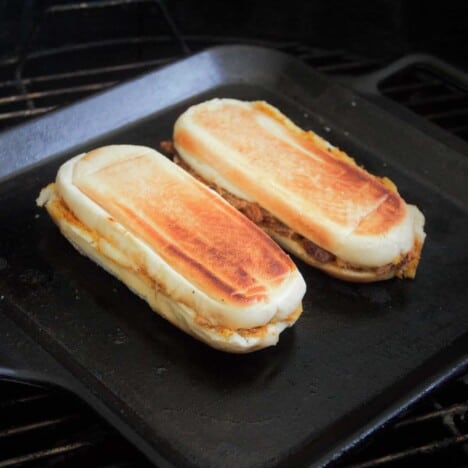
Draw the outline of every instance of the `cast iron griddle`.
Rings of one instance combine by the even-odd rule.
[[[468,197],[467,158],[346,90],[311,71],[308,67],[280,53],[251,47],[223,47],[204,52],[0,135],[0,159],[0,311],[18,325],[67,370],[61,382],[92,403],[156,462],[185,466],[222,467],[296,466],[325,463],[395,414],[423,392],[461,368],[467,362],[467,203]],[[305,128],[311,128],[351,154],[370,171],[393,178],[406,200],[419,206],[426,215],[428,236],[417,277],[414,281],[395,280],[369,285],[349,284],[332,279],[298,261],[308,286],[303,315],[294,328],[283,334],[277,347],[241,357],[214,351],[168,324],[120,283],[77,252],[63,239],[45,212],[34,207],[39,189],[52,180],[60,163],[72,156],[110,142],[158,146],[159,141],[170,137],[175,118],[190,105],[215,96],[268,100]],[[57,370],[48,370],[38,377],[48,381],[58,381]]]

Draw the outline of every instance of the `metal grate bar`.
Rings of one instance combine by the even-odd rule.
[[[55,89],[47,91],[31,92],[25,94],[20,95],[16,95],[0,98],[0,105],[8,103],[24,101],[30,99],[36,99],[46,97],[62,95],[67,94],[72,94],[82,92],[97,91],[111,86],[117,83],[111,80],[111,82],[107,82],[64,88]]]
[[[443,120],[452,118],[456,117],[460,117],[467,116],[468,114],[468,107],[464,108],[454,109],[449,109],[449,110],[431,113],[426,114],[426,118],[427,118],[431,120]]]
[[[349,468],[366,468],[373,467],[397,461],[419,455],[428,455],[433,453],[456,445],[460,445],[468,442],[468,434],[459,436],[448,438],[407,450],[397,452],[361,463],[349,465]]]
[[[392,428],[396,429],[410,425],[419,423],[433,419],[443,417],[450,415],[452,416],[454,415],[463,414],[468,411],[468,402],[464,403],[458,404],[453,405],[437,410],[425,413],[423,415],[405,419],[395,424]]]
[[[46,393],[42,393],[34,395],[33,395],[21,398],[17,398],[9,400],[4,401],[0,401],[0,409],[4,409],[18,405],[29,403],[50,398],[50,394]]]
[[[81,442],[76,442],[49,449],[36,451],[34,452],[0,461],[0,468],[4,468],[22,464],[29,462],[36,462],[52,456],[61,455],[72,452],[90,445],[89,442],[83,441],[85,442],[79,441]]]
[[[19,426],[10,427],[6,429],[0,430],[0,438],[8,437],[44,428],[61,424],[68,422],[79,417],[76,413],[71,415],[64,416],[57,418],[44,420],[28,424],[19,425]]]
[[[163,58],[162,59],[158,59],[135,62],[127,63],[122,65],[118,65],[105,67],[100,67],[82,70],[76,70],[69,72],[24,78],[22,79],[23,83],[28,85],[32,84],[41,83],[71,78],[92,76],[99,74],[104,74],[125,71],[143,69],[149,67],[163,65],[172,59]],[[16,83],[15,79],[6,81],[0,82],[0,89],[3,88],[14,85]]]
[[[8,66],[17,63],[18,59],[18,57],[16,56],[11,57],[10,55],[10,57],[2,58],[0,61],[0,66]]]
[[[155,0],[164,16],[172,31],[175,36],[184,55],[188,55],[191,51],[186,42],[168,11],[163,0]]]
[[[36,59],[43,58],[59,54],[73,53],[78,51],[82,51],[104,47],[126,46],[131,45],[152,44],[166,44],[172,42],[171,36],[159,35],[157,36],[147,36],[131,37],[85,42],[77,44],[66,45],[59,47],[45,49],[28,54],[28,59]]]
[[[21,110],[12,112],[0,113],[0,120],[6,120],[20,118],[24,118],[37,116],[53,110],[57,106],[48,106],[50,107],[45,107],[30,109]]]
[[[378,65],[378,63],[370,61],[369,62],[356,60],[357,61],[351,61],[340,64],[336,64],[320,66],[316,67],[321,71],[331,74],[339,74],[337,73],[346,74],[351,74],[364,73],[375,69]]]
[[[411,95],[411,93],[421,92],[432,93],[431,97],[438,96],[442,96],[446,92],[447,88],[440,83],[434,82],[422,82],[420,83],[416,83],[400,85],[384,87],[381,87],[382,92],[388,96],[398,101],[401,101],[405,95]]]
[[[437,108],[450,106],[451,107],[468,107],[468,96],[459,94],[449,93],[451,94],[446,93],[436,96],[412,96],[410,100],[400,102],[400,104],[411,107],[415,111],[419,113],[426,113],[431,112],[432,109]]]
[[[144,4],[156,4],[158,7],[175,38],[183,54],[189,54],[190,50],[180,32],[177,26],[168,11],[163,1],[157,0],[99,0],[99,1],[57,5],[50,7],[46,10],[46,14],[51,14],[72,11],[80,11],[101,8],[114,7],[127,5]]]
[[[51,14],[53,13],[73,11],[80,10],[88,10],[108,7],[112,7],[125,5],[147,3],[155,1],[153,0],[99,0],[91,2],[82,2],[67,4],[62,4],[53,6],[48,8],[47,12]]]

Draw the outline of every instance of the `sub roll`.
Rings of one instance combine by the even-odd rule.
[[[103,147],[75,157],[60,167],[55,182],[42,189],[37,204],[44,206],[63,234],[79,252],[87,256],[123,282],[163,317],[187,333],[213,347],[227,352],[244,353],[274,345],[282,331],[295,323],[302,311],[301,301],[305,292],[305,283],[291,259],[259,228],[215,193],[158,152],[146,147],[123,145]]]
[[[311,265],[337,278],[357,282],[370,282],[396,277],[414,278],[425,238],[423,214],[417,207],[406,203],[390,180],[376,177],[357,165],[353,159],[310,130],[305,132],[274,107],[262,101],[246,102],[233,99],[214,99],[188,108],[176,121],[173,136],[174,160],[182,167],[208,185],[254,222],[287,250]]]

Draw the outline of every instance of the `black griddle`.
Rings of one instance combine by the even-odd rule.
[[[468,199],[468,157],[432,138],[427,129],[411,126],[346,89],[311,71],[308,67],[283,54],[260,48],[233,46],[209,50],[21,126],[0,135],[0,324],[21,329],[21,340],[0,344],[0,348],[16,355],[2,356],[3,373],[19,378],[32,378],[65,386],[90,403],[160,466],[246,467],[319,465],[329,462],[437,384],[465,368],[468,361],[467,267]],[[368,285],[350,284],[335,280],[297,261],[308,287],[302,316],[294,328],[283,333],[278,346],[248,355],[230,355],[212,350],[169,325],[115,279],[76,252],[61,235],[43,210],[36,209],[35,200],[41,187],[52,181],[60,164],[73,155],[109,143],[143,144],[157,148],[161,140],[171,137],[174,120],[187,106],[215,96],[268,100],[304,128],[312,129],[343,149],[373,173],[392,178],[407,201],[419,205],[426,217],[427,240],[416,280],[394,280]]]

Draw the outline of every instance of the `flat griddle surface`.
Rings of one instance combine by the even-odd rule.
[[[208,51],[3,134],[0,152],[0,269],[0,311],[19,325],[87,388],[77,391],[86,400],[97,397],[115,415],[114,424],[134,431],[133,437],[153,460],[162,458],[175,465],[256,467],[277,464],[293,466],[325,462],[380,424],[434,384],[446,378],[466,363],[468,322],[467,305],[467,244],[468,222],[465,201],[455,196],[460,188],[450,192],[441,188],[424,167],[437,167],[457,185],[467,160],[418,130],[405,125],[349,91],[331,83],[285,55],[256,48],[230,47]],[[427,240],[416,280],[395,280],[367,285],[350,284],[332,279],[297,260],[308,286],[303,315],[294,328],[283,333],[278,346],[249,355],[230,355],[212,350],[168,324],[115,279],[76,252],[61,235],[43,210],[36,208],[35,201],[41,187],[52,181],[59,165],[68,158],[103,144],[140,144],[157,148],[160,140],[170,138],[175,119],[187,106],[215,96],[268,100],[304,128],[312,129],[343,149],[374,174],[390,176],[408,202],[418,205],[426,215]]]

